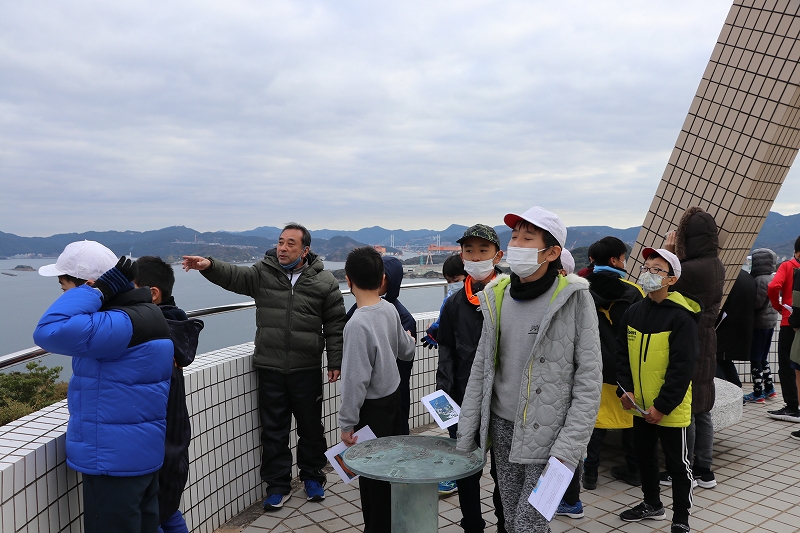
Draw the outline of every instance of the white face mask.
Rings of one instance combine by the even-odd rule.
[[[464,269],[474,280],[481,281],[490,276],[494,269],[494,258],[481,261],[464,261]]]
[[[548,249],[546,248],[540,250],[535,248],[514,247],[509,246],[507,250],[507,260],[512,271],[521,278],[525,278],[530,276],[536,272],[542,264],[538,262],[538,254]]]
[[[663,286],[663,281],[666,279],[656,274],[648,272],[641,273],[638,281],[644,292],[648,294],[660,290]]]
[[[457,281],[457,282],[448,283],[447,286],[447,292],[448,296],[454,293],[463,288],[465,282],[461,281]]]

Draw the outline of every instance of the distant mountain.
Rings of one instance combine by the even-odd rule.
[[[212,255],[245,261],[250,257],[260,258],[266,250],[275,246],[281,229],[277,227],[265,226],[242,232],[200,232],[184,226],[173,226],[144,232],[128,231],[115,231],[60,234],[49,237],[22,237],[0,231],[0,256],[10,256],[29,253],[52,257],[58,255],[68,243],[84,239],[95,240],[104,244],[120,255],[131,252],[136,256],[151,254],[177,259],[181,255]],[[325,229],[312,231],[312,249],[334,261],[344,260],[342,255],[354,247],[368,244],[389,246],[393,234],[396,247],[408,245],[426,245],[435,242],[438,235],[441,243],[456,243],[468,226],[453,224],[442,230],[421,229],[417,230],[387,229],[375,226],[354,231],[342,231]],[[753,248],[770,247],[782,258],[792,255],[794,242],[800,232],[800,214],[786,216],[770,211]],[[640,227],[618,229],[605,226],[577,226],[568,228],[567,249],[583,248],[607,235],[613,235],[630,245],[634,243]],[[512,230],[503,225],[495,226],[503,249],[507,247]]]

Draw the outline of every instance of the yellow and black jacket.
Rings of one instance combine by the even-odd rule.
[[[699,353],[697,326],[703,310],[702,304],[690,296],[671,291],[666,299],[659,304],[648,298],[631,306],[624,315],[620,329],[617,358],[618,382],[629,392],[633,392],[637,404],[645,410],[653,406],[665,415],[659,425],[667,427],[687,427],[691,421],[692,390],[691,385],[693,372]],[[641,416],[636,410],[633,415]],[[620,397],[622,392],[618,389],[617,393]]]

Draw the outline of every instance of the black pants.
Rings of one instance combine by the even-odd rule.
[[[573,476],[562,498],[564,502],[570,505],[575,505],[580,498],[580,482],[582,466],[581,463],[584,461],[579,461],[579,463],[574,471]]]
[[[413,361],[402,361],[397,358],[396,362],[400,377],[400,383],[398,388],[399,400],[399,413],[402,432],[399,434],[406,435],[410,434],[409,420],[410,410],[410,382],[413,366]]]
[[[597,475],[603,443],[608,430],[600,428],[594,428],[589,442],[587,448],[587,455],[584,464],[584,471]],[[634,447],[633,430],[632,428],[621,429],[623,451],[625,454],[625,458],[629,471],[634,472],[638,472],[638,463]],[[574,502],[566,502],[574,505]]]
[[[664,454],[667,471],[672,478],[673,506],[673,523],[688,524],[689,510],[692,504],[692,485],[693,477],[689,459],[686,438],[686,428],[666,427],[649,423],[639,416],[634,416],[633,426],[644,498],[645,503],[656,508],[661,508],[657,445],[659,441]]]
[[[158,488],[158,471],[144,476],[123,477],[83,474],[84,526],[84,533],[157,533],[159,525]]]
[[[737,371],[734,361],[729,359],[721,360],[717,359],[716,377],[729,382],[741,388],[742,384]]]
[[[468,477],[457,480],[459,505],[462,513],[462,519],[460,524],[465,533],[483,532],[486,525],[482,515],[481,505],[480,482],[483,472],[479,472]],[[505,533],[505,522],[504,513],[497,481],[497,475],[494,451],[490,447],[490,474],[494,482],[493,495],[494,512],[497,519],[497,533]],[[457,424],[449,427],[448,431],[451,438],[456,438]]]
[[[769,355],[774,329],[754,329],[753,334],[750,359],[751,365],[751,374],[753,382],[753,392],[755,396],[760,396],[762,393],[767,394],[773,391],[774,387],[771,375],[771,370],[769,360]]]
[[[797,387],[795,381],[795,372],[791,365],[790,356],[791,348],[795,335],[794,329],[789,326],[781,326],[779,331],[778,346],[778,362],[779,366],[778,370],[783,397],[784,401],[789,408],[794,410],[798,409],[798,400]]]
[[[364,519],[364,533],[391,533],[391,486],[389,482],[370,479],[364,476],[359,476],[359,489],[362,506],[362,515]],[[393,394],[379,399],[365,400],[359,412],[359,423],[353,428],[357,431],[365,426],[369,426],[377,438],[401,434],[402,428],[399,399],[400,393],[399,388]]]
[[[259,412],[261,427],[262,461],[260,471],[261,479],[268,485],[266,494],[290,494],[292,455],[289,446],[289,438],[292,414],[296,421],[298,439],[297,450],[297,460],[301,480],[314,480],[324,484],[327,478],[321,469],[328,463],[324,453],[327,447],[322,420],[322,400],[323,390],[321,370],[302,371],[285,374],[268,370],[259,370]]]

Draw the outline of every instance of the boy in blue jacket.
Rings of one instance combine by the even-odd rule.
[[[135,289],[132,282],[136,275],[136,265],[124,256],[118,262],[111,251],[93,240],[69,244],[55,263],[39,269],[43,276],[58,276],[64,294],[54,302],[41,318],[34,333],[34,341],[45,350],[73,357],[68,396],[70,416],[66,437],[67,466],[83,474],[84,533],[126,532],[156,533],[159,525],[158,494],[158,473],[164,457],[166,407],[173,361],[173,347],[167,323],[147,288]]]

